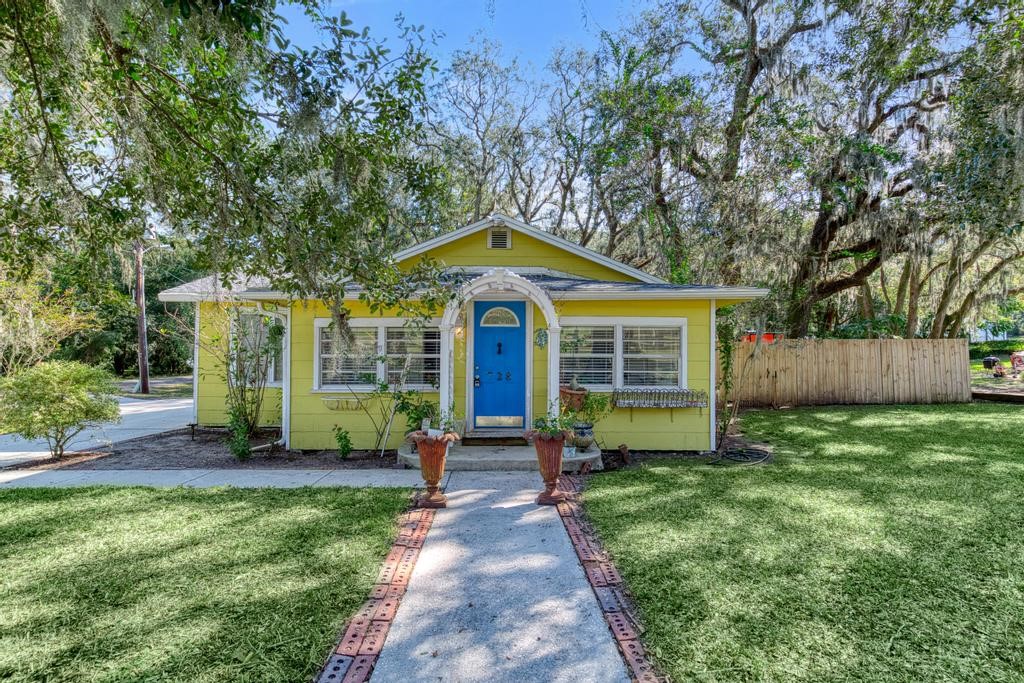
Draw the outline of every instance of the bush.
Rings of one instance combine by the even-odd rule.
[[[333,431],[338,448],[339,456],[343,459],[347,458],[351,453],[353,449],[350,433],[342,427],[336,425]]]
[[[971,359],[976,359],[983,358],[990,355],[1008,355],[1015,351],[1024,350],[1024,338],[1019,337],[1002,340],[993,340],[982,342],[973,343],[969,345],[969,355]]]
[[[228,446],[229,450],[233,456],[240,460],[246,460],[251,454],[251,448],[249,442],[249,424],[243,412],[235,407],[230,407],[228,413],[228,422],[227,426],[229,434],[228,439]]]
[[[105,423],[120,421],[119,406],[116,397],[118,391],[112,377],[106,371],[73,361],[51,361],[37,364],[0,381],[0,406],[4,407],[0,420],[0,426],[27,439],[45,438],[53,455],[58,458],[63,456],[67,443],[85,428]]]

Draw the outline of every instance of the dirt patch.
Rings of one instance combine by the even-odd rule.
[[[377,452],[354,451],[347,459],[341,459],[336,450],[314,451],[285,451],[280,448],[253,453],[247,460],[237,460],[227,449],[225,431],[197,429],[193,440],[189,428],[113,444],[109,451],[74,455],[57,462],[51,460],[26,463],[25,467],[91,470],[108,469],[319,469],[328,470],[394,468],[396,460],[395,450],[386,451],[382,459]],[[277,432],[266,432],[250,442],[254,446],[274,442],[278,437]]]

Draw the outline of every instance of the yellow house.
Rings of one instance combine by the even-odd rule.
[[[194,375],[194,423],[219,426],[226,422],[224,373],[202,342],[221,328],[224,298],[281,320],[285,335],[270,369],[265,413],[268,424],[281,425],[284,445],[291,449],[335,448],[334,427],[347,429],[356,448],[372,447],[377,433],[357,402],[372,389],[371,379],[391,381],[404,372],[406,386],[416,388],[464,422],[467,435],[519,435],[537,417],[558,409],[559,388],[575,382],[592,391],[610,394],[614,410],[594,427],[600,441],[611,448],[625,442],[631,449],[703,451],[714,448],[715,309],[765,295],[765,289],[668,284],[656,277],[514,219],[496,215],[394,254],[397,268],[408,267],[427,255],[443,265],[458,295],[425,326],[407,326],[401,317],[371,313],[354,291],[346,295],[351,312],[352,348],[337,348],[327,307],[320,301],[294,300],[259,281],[239,281],[226,293],[212,276],[161,292],[160,300],[197,303]],[[404,436],[399,426],[387,444],[397,448]]]

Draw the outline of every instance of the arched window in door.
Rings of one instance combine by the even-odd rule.
[[[480,323],[480,327],[520,327],[520,322],[517,316],[513,311],[506,307],[496,307],[487,311],[482,317]]]

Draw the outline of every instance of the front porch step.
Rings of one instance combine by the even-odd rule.
[[[527,447],[527,442],[523,436],[523,431],[518,429],[514,430],[506,429],[475,429],[463,435],[462,446],[467,447],[483,446],[496,447]]]
[[[450,449],[446,461],[446,471],[539,471],[535,451],[532,446],[470,446],[462,445]],[[579,454],[571,458],[563,458],[563,471],[576,472],[585,463],[589,462],[593,470],[599,470],[603,468],[600,451],[595,447],[590,452]],[[400,459],[409,466],[419,469],[419,458],[415,452],[410,453],[407,448],[402,448],[399,454]]]

